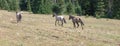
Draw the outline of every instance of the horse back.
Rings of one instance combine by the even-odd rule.
[[[21,13],[16,13],[16,16],[19,21],[22,17]]]
[[[81,22],[81,18],[78,16],[73,16],[75,17],[71,20],[74,22]]]
[[[64,18],[63,16],[57,16],[56,19],[60,20]]]

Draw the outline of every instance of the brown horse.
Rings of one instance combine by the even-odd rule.
[[[77,23],[77,29],[79,26],[79,22],[81,24],[82,30],[83,28],[84,23],[82,21],[78,15],[77,17],[69,15],[69,21],[71,18],[74,26],[75,28]]]
[[[22,17],[21,13],[20,12],[16,12],[16,15],[17,23],[21,21]]]
[[[59,25],[59,20],[61,22],[61,26],[63,26],[63,23],[66,23],[66,21],[64,17],[65,16],[59,16],[55,13],[54,12],[53,17],[55,17],[56,21],[55,19],[55,27],[57,22],[58,22]]]

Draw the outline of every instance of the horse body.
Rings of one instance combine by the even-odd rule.
[[[72,21],[75,28],[77,23],[77,29],[79,26],[79,22],[81,24],[82,30],[83,28],[84,23],[82,21],[79,16],[74,17],[76,16],[71,16],[70,14],[69,19],[69,20],[72,19]]]
[[[22,17],[21,13],[20,12],[16,12],[16,15],[17,23],[21,21]]]
[[[65,17],[61,16],[55,16],[55,17],[57,21],[60,21]]]
[[[56,20],[55,23],[56,26],[57,21],[59,25],[59,20],[61,22],[61,26],[63,26],[63,23],[66,23],[66,21],[64,17],[65,16],[58,16],[55,14],[53,14],[53,18],[54,16]]]

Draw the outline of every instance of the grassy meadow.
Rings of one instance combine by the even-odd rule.
[[[88,17],[82,16],[81,18],[85,24],[84,28],[82,31],[81,26],[78,28],[73,28],[73,26],[71,20],[68,19],[68,16],[64,15],[67,22],[63,27],[59,26],[55,26],[55,18],[52,17],[52,15],[44,14],[34,14],[26,12],[23,12],[22,17],[23,15],[22,20],[20,23],[16,23],[16,19],[15,12],[9,12],[4,10],[0,10],[0,46],[120,46],[120,20],[108,19],[100,18],[102,19],[97,19],[93,17]]]

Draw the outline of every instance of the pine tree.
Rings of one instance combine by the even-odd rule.
[[[32,0],[31,4],[32,2],[31,7],[31,9],[33,13],[39,13],[39,9],[40,1],[42,0],[37,1],[39,0]]]
[[[19,2],[19,0],[15,0],[15,9],[16,11],[20,11]]]
[[[89,13],[90,7],[90,1],[88,0],[78,0],[80,6],[81,6],[83,16],[84,15],[90,15],[90,11]]]
[[[112,16],[113,15],[112,17],[116,19],[120,19],[120,0],[110,0],[113,1],[113,5],[111,9],[114,10],[111,12],[113,12]],[[111,1],[111,3],[112,3],[112,2]]]
[[[80,16],[82,15],[82,13],[81,6],[78,5],[75,9],[76,14]]]
[[[60,13],[60,9],[59,5],[55,4],[54,4],[52,8],[52,12],[58,14]]]
[[[7,0],[0,0],[0,9],[8,10],[9,8],[9,6]]]
[[[70,14],[74,14],[75,11],[74,6],[72,3],[73,2],[69,2],[66,8],[67,9],[67,13]]]
[[[57,4],[59,7],[60,13],[58,14],[63,14],[65,11],[65,1],[63,0],[57,0]]]
[[[31,11],[31,4],[30,0],[27,0],[27,9],[30,13]]]
[[[96,17],[98,17],[99,18],[105,16],[105,5],[103,0],[97,0],[97,4]]]

